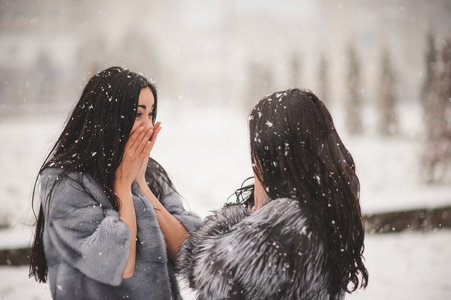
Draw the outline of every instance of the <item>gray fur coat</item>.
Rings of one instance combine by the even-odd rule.
[[[181,299],[175,275],[174,266],[168,259],[164,238],[157,221],[155,211],[149,200],[141,193],[136,182],[132,188],[132,194],[137,218],[138,236],[137,254],[134,275],[128,279],[122,279],[122,272],[129,253],[130,232],[126,224],[120,220],[118,212],[114,210],[99,185],[88,174],[83,174],[84,189],[79,183],[77,174],[71,173],[55,186],[50,206],[43,200],[46,223],[44,234],[44,249],[48,266],[49,281],[52,297],[58,299]],[[160,200],[167,210],[179,220],[189,232],[196,230],[200,222],[200,218],[194,214],[183,209],[180,197],[172,188],[163,183],[164,195]],[[41,175],[42,199],[45,199],[61,170],[47,167]]]
[[[306,217],[301,211],[297,201],[290,199],[278,199],[271,202],[254,213],[242,205],[228,205],[207,218],[195,233],[183,244],[177,266],[182,276],[192,289],[196,290],[198,299],[320,299],[331,299],[327,290],[328,280],[323,269],[325,257],[324,247],[319,238],[312,233],[307,224]],[[338,299],[345,298],[343,293]]]

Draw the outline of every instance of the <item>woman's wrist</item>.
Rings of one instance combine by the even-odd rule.
[[[147,183],[146,179],[144,178],[139,178],[141,179],[136,179],[135,181],[138,185],[141,190],[146,187],[148,186]]]
[[[131,198],[132,192],[132,182],[126,178],[122,178],[118,177],[120,178],[115,178],[113,188],[116,195],[119,199],[119,201],[124,202],[122,201],[127,201]]]
[[[125,173],[127,172],[123,172],[123,171],[119,169],[115,171],[114,186],[131,186],[134,180],[132,178],[134,177],[128,176],[130,175]]]

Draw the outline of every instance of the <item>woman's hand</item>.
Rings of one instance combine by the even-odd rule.
[[[147,184],[145,178],[145,174],[147,167],[149,156],[149,154],[141,166],[137,175],[136,181],[141,191],[150,201],[156,212],[158,222],[161,230],[164,236],[167,247],[168,254],[170,259],[175,262],[178,250],[180,249],[182,243],[187,237],[187,230],[174,216],[170,214],[162,204],[155,196]],[[158,134],[161,129],[161,122],[157,122],[154,127],[150,140],[150,151],[153,147],[156,141]]]
[[[152,146],[150,139],[152,135],[153,131],[151,126],[147,126],[138,128],[132,132],[125,146],[124,152],[121,163],[115,173],[114,187],[114,191],[119,201],[119,214],[121,219],[128,227],[130,231],[130,251],[122,275],[123,278],[130,278],[134,273],[136,257],[136,243],[137,231],[136,216],[131,190],[131,186],[144,162],[147,162]]]
[[[150,141],[150,148],[149,153],[143,162],[139,170],[135,179],[138,183],[146,183],[145,174],[147,168],[150,152],[153,148],[155,144],[158,134],[162,128],[161,126],[161,122],[158,122],[154,125],[152,134],[149,141]]]
[[[152,149],[154,142],[152,143],[150,139],[154,131],[151,126],[137,128],[134,132],[132,132],[125,146],[124,152],[121,163],[115,173],[115,181],[120,181],[130,185],[130,186],[137,177],[140,170],[143,164],[147,164],[148,159],[150,154],[150,150]]]

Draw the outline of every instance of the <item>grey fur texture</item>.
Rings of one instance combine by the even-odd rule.
[[[271,202],[254,213],[242,205],[229,205],[209,216],[182,246],[177,266],[179,273],[188,285],[197,292],[198,299],[329,299],[327,274],[323,269],[325,258],[324,246],[308,227],[306,216],[302,212],[297,201],[290,199],[278,199]],[[339,299],[345,298],[343,293]]]
[[[141,192],[136,182],[132,187],[132,195],[135,207],[139,243],[137,250],[134,276],[128,279],[122,279],[122,272],[129,253],[130,232],[126,224],[121,221],[118,212],[113,208],[100,187],[92,177],[87,174],[81,174],[84,187],[78,182],[79,174],[72,173],[60,180],[54,188],[50,206],[45,200],[61,170],[48,167],[42,174],[41,185],[46,225],[44,233],[44,247],[49,273],[49,282],[52,299],[181,299],[172,262],[168,259],[164,237],[159,227],[155,211],[149,200]],[[165,183],[163,196],[160,200],[167,210],[173,215],[190,231],[196,230],[200,222],[200,218],[191,212],[184,210],[179,195]]]

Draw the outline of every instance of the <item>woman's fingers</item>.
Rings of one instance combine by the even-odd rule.
[[[147,161],[150,155],[151,149],[152,149],[152,145],[150,141],[147,140],[144,148],[141,153],[141,158],[145,160],[147,166]]]
[[[157,122],[154,127],[152,135],[150,139],[151,145],[151,149],[152,149],[156,141],[158,134],[161,130],[162,129],[161,124],[161,122]]]
[[[144,130],[144,127],[139,127],[131,134],[126,144],[125,148],[125,152],[130,152],[129,150],[133,149],[134,146],[139,136],[143,134]],[[132,155],[132,153],[128,153],[128,155]]]
[[[146,147],[148,147],[150,143],[150,141],[149,141],[152,135],[153,131],[153,129],[149,127],[148,129],[147,126],[144,132],[144,134],[143,136],[138,138],[139,144],[138,144],[136,149],[137,153],[141,155],[145,154],[146,150],[145,152]],[[150,150],[149,152],[147,155],[151,154],[150,153]]]
[[[133,156],[134,155],[140,155],[140,154],[145,147],[147,142],[150,138],[153,132],[152,127],[148,126],[144,127],[140,127],[133,132],[130,137],[128,142],[127,143],[126,147],[129,152],[129,155]]]
[[[131,183],[136,179],[139,172],[143,164],[147,164],[147,161],[149,157],[151,148],[152,146],[150,141],[153,131],[151,125],[146,127],[141,127],[137,128],[134,132],[132,132],[125,146],[123,158],[116,172],[116,176],[127,179]]]
[[[159,132],[161,129],[161,122],[158,122],[154,127],[148,126],[144,127],[142,126],[138,128],[133,132],[131,134],[127,142],[125,147],[123,160],[121,166],[124,170],[128,170],[126,173],[130,174],[134,178],[138,178],[142,172],[143,174],[144,174],[151,151],[154,145]],[[140,171],[144,170],[143,172]]]

